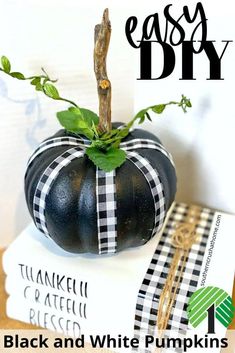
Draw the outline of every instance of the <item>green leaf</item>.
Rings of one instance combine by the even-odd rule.
[[[94,137],[94,132],[89,128],[80,128],[77,132],[77,134],[81,134],[88,138],[90,140],[92,140]]]
[[[148,108],[146,108],[141,110],[136,114],[135,118],[140,118],[144,117],[145,113],[147,112]]]
[[[129,133],[130,132],[128,128],[124,127],[125,128],[118,129],[119,131],[116,135],[115,137],[121,138],[122,139],[126,137]]]
[[[158,105],[151,107],[152,111],[158,114],[160,114],[165,110],[166,106],[165,104],[161,104],[159,105]]]
[[[49,83],[45,83],[47,84],[43,85],[43,89],[46,95],[51,98],[55,99],[59,99],[60,98],[59,93],[56,87],[53,85]]]
[[[78,130],[79,129],[85,129],[89,128],[89,127],[86,121],[81,118],[78,117],[77,120],[78,118],[77,123]]]
[[[70,111],[66,110],[66,111],[57,112],[57,117],[60,123],[66,130],[74,132],[77,132],[78,128],[79,116]]]
[[[81,112],[79,107],[75,107],[71,106],[73,107],[69,107],[68,110],[69,111],[74,114],[81,116]]]
[[[37,91],[43,91],[43,87],[41,83],[39,83],[41,82],[37,83],[35,87]]]
[[[81,116],[87,123],[90,128],[91,126],[92,128],[93,124],[98,125],[99,121],[99,119],[98,115],[94,112],[90,110],[84,108],[76,107],[70,107],[68,110],[73,113]]]
[[[40,84],[41,78],[39,77],[35,77],[30,83],[32,84],[30,85],[35,85],[36,87],[39,82]]]
[[[146,112],[146,116],[148,120],[152,122],[152,120],[148,112]]]
[[[114,148],[119,148],[120,142],[121,144],[121,139],[118,140],[113,143],[112,143],[111,147]]]
[[[100,137],[101,140],[107,140],[111,138],[116,136],[120,131],[120,129],[113,129],[108,132],[103,133]]]
[[[88,109],[83,108],[79,108],[81,112],[83,117],[87,122],[90,125],[88,126],[92,126],[92,122],[93,123],[96,125],[98,125],[99,121],[99,119],[98,115],[94,112]]]
[[[13,72],[9,74],[12,76],[10,77],[16,78],[20,80],[25,80],[25,77],[22,73],[18,72]]]
[[[107,149],[107,145],[106,142],[99,139],[95,140],[92,142],[92,147],[95,147],[102,150],[106,150]]]
[[[9,60],[6,56],[2,56],[1,58],[1,62],[3,70],[7,73],[10,73],[11,69],[11,65]]]
[[[57,113],[57,117],[61,125],[67,130],[78,134],[82,134],[85,136],[89,139],[93,139],[94,135],[94,133],[85,120],[84,120],[77,114],[75,114],[69,110],[58,112]]]
[[[126,154],[123,150],[115,148],[111,148],[107,151],[103,151],[95,147],[89,147],[86,149],[86,153],[91,161],[98,167],[106,172],[109,172],[120,166],[125,162],[126,158]]]
[[[188,107],[192,107],[191,101],[188,99],[186,101],[186,106]]]
[[[95,134],[96,138],[99,138],[99,133],[97,129],[97,127],[99,126],[95,125],[94,121],[92,121],[92,125],[91,128],[94,133],[94,136]]]
[[[137,123],[142,124],[144,122],[145,118],[145,116],[143,116],[139,118],[139,122]]]

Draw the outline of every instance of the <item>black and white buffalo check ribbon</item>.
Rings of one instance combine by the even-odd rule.
[[[48,149],[58,146],[68,146],[65,152],[53,160],[43,173],[36,188],[33,203],[33,211],[35,223],[38,229],[42,231],[47,236],[49,236],[45,215],[45,210],[46,198],[54,181],[61,170],[75,159],[83,157],[85,153],[85,148],[90,144],[89,140],[78,137],[56,137],[42,142],[28,161],[28,168],[37,156]],[[97,215],[99,254],[115,253],[117,248],[117,231],[116,198],[115,169],[107,174],[97,167],[96,174]],[[162,227],[166,213],[164,191],[159,175],[156,169],[152,167],[149,161],[136,152],[137,149],[155,149],[167,157],[174,167],[174,164],[171,156],[160,143],[147,139],[134,139],[130,141],[121,143],[120,148],[126,151],[127,159],[133,163],[141,172],[147,181],[153,197],[155,209],[155,221],[152,236]]]
[[[140,342],[144,342],[144,335],[154,335],[156,331],[156,326],[157,320],[159,299],[164,286],[175,250],[171,242],[171,237],[175,229],[176,224],[180,221],[184,221],[189,207],[188,205],[181,203],[176,203],[168,219],[161,237],[141,285],[137,298],[134,327],[136,336]],[[188,300],[197,288],[203,259],[215,211],[209,209],[203,208],[201,212],[200,219],[196,228],[196,231],[199,236],[199,242],[194,244],[189,253],[186,264],[178,291],[173,309],[169,319],[167,330],[177,331],[179,333],[185,333],[188,326],[187,312],[186,312]],[[150,353],[152,349],[148,349],[143,345],[137,352]]]

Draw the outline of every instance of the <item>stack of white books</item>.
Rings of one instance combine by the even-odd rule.
[[[61,249],[37,230],[34,224],[30,224],[16,239],[8,248],[3,257],[3,265],[6,276],[6,290],[9,295],[7,303],[7,315],[11,318],[42,327],[74,337],[97,335],[125,336],[130,338],[152,333],[156,326],[158,303],[175,249],[171,243],[171,237],[177,224],[187,216],[188,204],[178,203],[173,205],[169,212],[161,233],[157,234],[144,246],[127,250],[115,255],[99,256],[86,254],[82,255],[71,254]],[[234,274],[234,242],[235,216],[202,208],[201,215],[197,228],[199,240],[192,246],[169,323],[168,329],[187,330],[188,326],[186,308],[185,304],[196,289],[204,286],[211,285],[219,287],[231,294]]]

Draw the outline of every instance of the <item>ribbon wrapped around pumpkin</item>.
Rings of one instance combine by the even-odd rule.
[[[155,136],[148,132],[141,130],[134,130],[126,140],[120,144],[120,148],[126,151],[127,159],[123,166],[110,172],[105,172],[94,166],[92,162],[85,156],[85,149],[91,142],[79,136],[67,135],[63,129],[53,137],[41,143],[29,160],[25,177],[25,191],[27,203],[31,214],[37,228],[47,236],[52,238],[58,245],[68,251],[77,253],[84,252],[103,254],[111,254],[128,247],[143,245],[156,233],[161,229],[166,213],[174,199],[176,186],[174,163],[170,154]]]

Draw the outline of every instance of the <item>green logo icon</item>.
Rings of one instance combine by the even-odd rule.
[[[208,333],[215,333],[215,318],[223,325],[227,328],[231,323],[233,319],[235,311],[235,307],[233,306],[232,299],[225,291],[219,288],[211,286],[207,286],[198,290],[191,296],[188,304],[187,311],[189,321],[194,328],[198,327],[207,317],[208,323]]]

